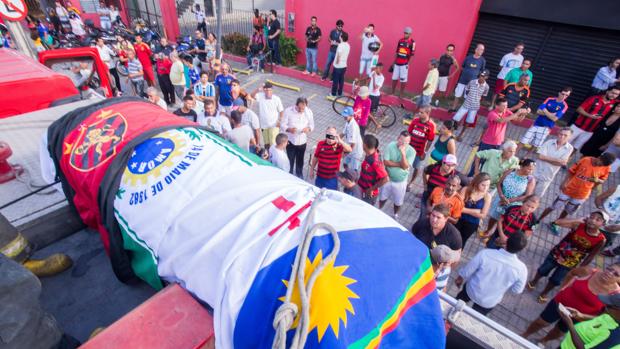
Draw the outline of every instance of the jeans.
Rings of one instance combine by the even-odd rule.
[[[122,92],[120,77],[118,73],[116,68],[109,68],[110,75],[114,78],[115,82],[116,89],[121,92]]]
[[[333,95],[337,95],[339,96],[343,94],[344,82],[346,67],[344,68],[335,68],[333,69],[332,78],[332,85],[331,94]]]
[[[289,142],[286,149],[290,164],[290,173],[293,174],[293,173],[298,177],[303,179],[303,174],[304,156],[307,144],[305,143],[301,145],[294,145]],[[293,171],[295,166],[295,173]]]
[[[336,54],[336,53],[334,50],[332,53],[331,49],[328,54],[328,58],[327,59],[326,64],[322,77],[323,79],[327,79],[327,78],[329,75],[330,69],[335,58]]]
[[[136,96],[145,97],[144,88],[145,82],[142,78],[141,80],[133,81],[135,80],[130,80],[136,94]]]
[[[316,48],[306,48],[306,71],[310,72],[311,73],[316,73],[318,72],[317,61],[317,57],[318,49]]]
[[[161,74],[163,75],[158,75],[158,81],[163,94],[164,99],[167,104],[174,104],[176,100],[175,97],[175,93],[174,88],[171,82],[169,74]]]
[[[111,21],[109,17],[100,17],[100,25],[103,30],[110,30],[111,28]]]
[[[279,38],[274,38],[276,39],[269,39],[268,42],[269,47],[272,51],[272,61],[273,63],[281,65],[282,64],[279,49]]]
[[[317,175],[316,177],[315,184],[318,188],[324,188],[334,190],[338,190],[338,182],[337,177],[331,178],[323,178]]]

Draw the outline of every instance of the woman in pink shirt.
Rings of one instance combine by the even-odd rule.
[[[494,149],[498,149],[504,141],[506,129],[509,122],[515,120],[523,120],[529,111],[529,109],[522,108],[513,114],[507,107],[507,100],[501,97],[496,103],[496,108],[488,113],[487,118],[487,127],[480,140],[479,150]]]

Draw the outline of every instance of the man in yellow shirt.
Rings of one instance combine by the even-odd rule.
[[[422,93],[416,100],[416,104],[418,108],[431,105],[432,97],[436,92],[438,85],[439,77],[439,73],[437,68],[439,63],[436,59],[431,59],[429,65],[429,69],[423,86]]]

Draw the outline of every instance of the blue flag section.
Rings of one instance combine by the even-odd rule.
[[[305,348],[445,348],[444,326],[434,281],[428,249],[407,231],[394,227],[355,230],[340,232],[341,249],[334,262],[328,265],[318,277],[312,290],[309,333]],[[270,348],[275,334],[272,324],[276,310],[284,301],[296,250],[292,249],[261,270],[254,280],[237,318],[234,334],[234,348]],[[330,234],[313,238],[305,267],[306,280],[319,262],[331,252],[333,243]],[[292,300],[300,309],[299,294],[295,289]],[[290,341],[299,320],[296,318],[288,337]],[[359,248],[365,249],[361,254]]]

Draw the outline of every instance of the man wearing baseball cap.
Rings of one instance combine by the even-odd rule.
[[[417,108],[427,106],[431,104],[432,97],[435,93],[437,89],[439,78],[439,73],[437,68],[439,63],[437,59],[431,59],[429,63],[429,70],[425,79],[421,95],[417,98],[416,102]]]
[[[392,73],[392,90],[391,94],[394,94],[399,80],[400,82],[399,100],[402,96],[408,80],[408,66],[410,59],[413,55],[415,50],[415,41],[411,38],[412,28],[407,26],[404,30],[404,37],[400,39],[397,44],[395,60],[390,70]],[[400,107],[403,107],[402,102]]]
[[[620,347],[620,292],[608,295],[598,295],[599,300],[606,305],[604,313],[589,320],[574,324],[573,319],[574,313],[570,308],[567,313],[560,311],[560,315],[562,319],[566,324],[569,330],[560,346],[561,349],[585,348],[600,349],[605,349],[609,348],[616,349]]]
[[[465,100],[464,102],[453,116],[453,120],[459,123],[467,115],[464,122],[464,125],[456,139],[461,141],[467,127],[468,128],[475,127],[477,118],[477,114],[480,108],[481,99],[487,95],[489,91],[489,86],[486,81],[490,74],[489,70],[483,70],[478,74],[477,78],[470,81],[465,85]]]
[[[443,161],[428,166],[424,169],[423,180],[425,187],[425,189],[422,195],[422,199],[420,209],[421,209],[420,218],[424,218],[427,211],[426,208],[426,204],[433,190],[438,187],[445,188],[449,177],[453,175],[458,175],[458,171],[456,170],[457,164],[457,160],[456,155],[448,154],[444,156]]]
[[[359,126],[355,120],[354,115],[354,110],[350,107],[345,107],[342,114],[346,122],[343,132],[343,140],[353,149],[344,158],[344,169],[359,172],[361,164],[364,158],[362,139]]]
[[[451,265],[459,261],[460,257],[460,253],[451,249],[448,245],[438,245],[430,250],[430,252],[433,270],[435,274],[435,280],[437,291],[443,291],[447,285],[451,271]]]
[[[593,211],[587,218],[568,218],[558,219],[555,224],[561,227],[572,229],[558,244],[554,246],[542,264],[538,269],[534,278],[527,285],[529,290],[534,290],[538,282],[542,277],[546,277],[551,274],[545,287],[538,298],[539,303],[546,303],[548,294],[551,290],[560,285],[570,270],[576,267],[589,265],[597,254],[603,249],[606,239],[599,228],[603,227],[609,218],[608,214],[601,210]]]

